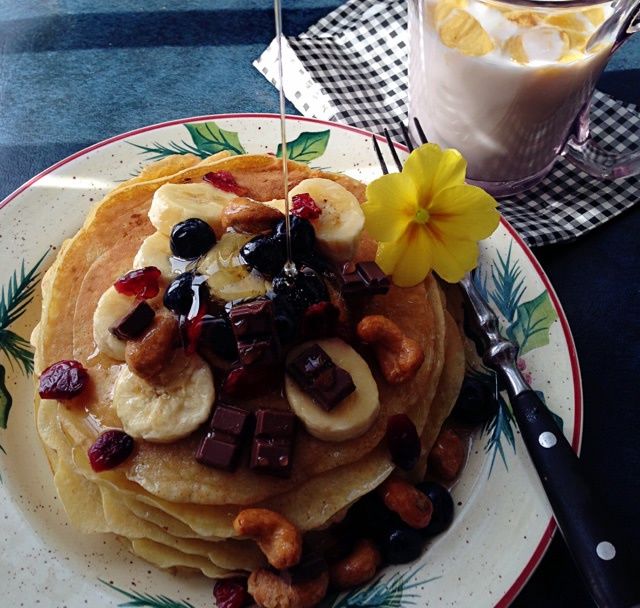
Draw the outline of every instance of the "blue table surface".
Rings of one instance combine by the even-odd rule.
[[[225,112],[278,112],[276,91],[250,64],[274,37],[271,0],[184,0],[175,4],[162,0],[97,2],[89,0],[0,0],[0,199],[40,171],[64,157],[95,142],[144,125],[182,117]],[[556,288],[571,326],[580,359],[584,389],[585,411],[582,462],[599,490],[611,519],[619,524],[639,564],[640,528],[638,517],[640,498],[640,402],[637,396],[637,378],[640,373],[640,270],[640,206],[636,207],[575,242],[534,251]],[[557,608],[593,606],[559,535],[513,606]],[[640,34],[613,57],[598,87],[623,101],[640,102]],[[285,0],[285,33],[297,35],[341,3],[337,0]]]

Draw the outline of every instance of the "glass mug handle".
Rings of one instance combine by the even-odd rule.
[[[574,126],[573,133],[566,142],[563,154],[570,162],[590,175],[602,179],[613,179],[640,174],[640,153],[616,153],[605,150],[598,145],[590,135],[589,120],[591,101],[590,99],[578,114]],[[622,20],[622,24],[618,24],[619,33],[611,51],[611,55],[633,34],[640,31],[640,5],[631,0],[628,4],[627,14]]]

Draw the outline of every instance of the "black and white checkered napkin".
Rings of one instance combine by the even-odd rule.
[[[350,0],[295,38],[288,38],[283,46],[286,96],[302,114],[328,120],[334,120],[378,132],[387,126],[393,133],[393,127],[406,119],[407,108],[406,59],[407,51],[406,20],[407,0]],[[563,161],[559,161],[542,183],[523,194],[500,200],[501,211],[532,247],[572,240],[617,215],[640,199],[640,177],[601,182]],[[592,132],[598,141],[613,150],[640,149],[640,114],[635,106],[623,104],[597,91],[592,108]],[[267,79],[276,85],[277,71],[277,48],[275,42],[253,64]]]

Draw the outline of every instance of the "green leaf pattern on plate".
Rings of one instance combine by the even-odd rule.
[[[516,322],[511,325],[507,331],[508,337],[520,346],[519,355],[523,355],[530,350],[544,346],[549,343],[549,330],[552,324],[557,318],[557,314],[551,303],[547,292],[543,291],[535,299],[522,303],[517,307]]]
[[[524,278],[519,263],[512,259],[512,242],[505,256],[498,252],[495,259],[491,262],[490,272],[494,285],[493,289],[488,288],[487,274],[479,270],[475,273],[474,282],[483,296],[490,301],[502,316],[501,327],[508,338],[519,346],[518,363],[523,370],[527,365],[522,356],[532,350],[549,344],[549,330],[558,317],[546,289],[531,300],[522,301],[525,294]],[[485,451],[491,454],[490,476],[497,454],[508,469],[504,441],[515,451],[515,421],[510,406],[500,393],[496,391],[498,404],[496,416],[485,425],[482,432],[488,436]],[[495,383],[495,372],[484,368],[472,372],[487,383]],[[553,413],[559,424],[562,429],[562,419]],[[544,402],[543,392],[538,393]]]
[[[48,249],[27,273],[23,259],[20,271],[14,271],[10,277],[7,285],[0,288],[0,352],[8,361],[12,369],[16,365],[26,376],[33,372],[33,354],[27,340],[8,328],[22,316],[33,299],[35,288],[39,279],[38,270],[49,251]],[[6,385],[6,367],[0,363],[0,428],[6,429],[13,399]],[[0,450],[5,453],[4,449],[0,446]]]
[[[149,154],[149,160],[158,160],[173,155],[180,155],[193,154],[203,159],[222,151],[227,151],[234,155],[246,154],[247,152],[240,141],[238,133],[222,129],[215,121],[208,121],[197,123],[185,123],[184,125],[192,139],[191,143],[184,141],[177,142],[171,141],[167,144],[155,142],[149,145],[130,144],[140,149],[142,154]],[[330,129],[316,132],[303,132],[295,139],[287,143],[287,157],[291,160],[303,163],[308,163],[322,156],[326,150],[330,137]],[[276,157],[282,158],[282,145],[278,143]]]
[[[417,579],[417,574],[426,566],[422,564],[403,573],[397,572],[388,578],[384,574],[365,586],[353,589],[337,598],[328,598],[321,604],[321,608],[404,608],[410,606],[416,606],[420,595],[413,590],[439,578],[435,577],[424,579]]]
[[[103,584],[126,597],[129,601],[117,604],[120,608],[195,608],[194,605],[187,601],[177,601],[162,595],[153,595],[132,590],[128,591],[120,588],[113,584],[101,579],[97,579]]]
[[[141,150],[141,154],[149,155],[149,160],[154,161],[174,155],[184,155],[191,154],[203,159],[222,151],[226,151],[234,155],[244,154],[247,152],[242,145],[236,132],[223,130],[214,120],[200,123],[185,123],[184,126],[190,135],[193,142],[189,143],[183,140],[179,142],[171,141],[167,144],[162,144],[158,142],[154,142],[149,145],[141,145],[130,142],[126,142]]]
[[[0,428],[6,429],[10,410],[13,402],[11,395],[6,387],[5,381],[6,371],[3,365],[0,364]]]
[[[235,155],[246,154],[246,151],[241,144],[237,133],[225,130],[220,127],[213,121],[198,123],[187,123],[184,125],[189,132],[198,151],[209,156],[222,151],[227,151]]]
[[[287,156],[289,160],[295,161],[303,163],[307,163],[320,157],[325,151],[327,147],[330,135],[330,130],[318,132],[303,132],[294,140],[287,143]],[[278,144],[276,155],[278,158],[282,158],[282,145]]]

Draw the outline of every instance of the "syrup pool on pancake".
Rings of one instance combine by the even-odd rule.
[[[410,2],[411,45],[410,56],[410,115],[419,118],[429,140],[442,146],[457,148],[467,160],[470,179],[493,182],[516,180],[537,174],[549,166],[562,148],[574,118],[589,98],[595,82],[608,59],[611,44],[599,44],[593,49],[588,48],[589,39],[612,12],[611,3],[606,3],[586,9],[540,9],[479,0],[426,0],[422,20],[418,16],[415,2]]]

